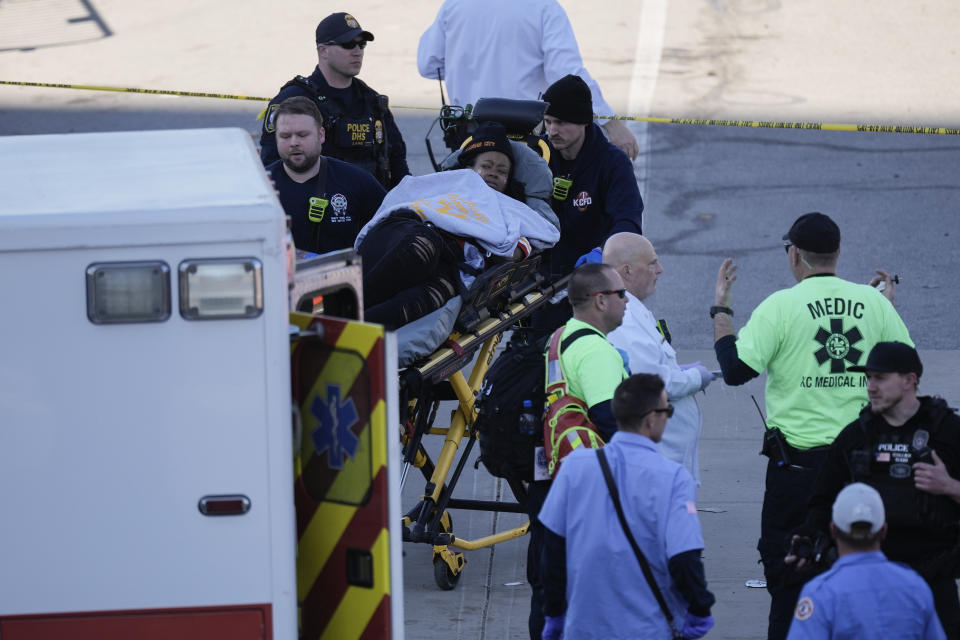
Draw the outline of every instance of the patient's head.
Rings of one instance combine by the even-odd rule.
[[[501,193],[505,192],[512,176],[513,160],[513,155],[510,142],[506,135],[505,128],[500,123],[492,122],[485,122],[478,127],[469,143],[463,148],[459,157],[460,166],[473,169],[481,176],[487,185]]]

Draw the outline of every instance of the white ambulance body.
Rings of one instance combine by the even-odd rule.
[[[0,636],[4,638],[297,638],[297,621],[286,234],[284,215],[247,133],[238,129],[0,137]]]

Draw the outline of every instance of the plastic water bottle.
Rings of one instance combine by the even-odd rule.
[[[521,414],[519,418],[518,427],[518,431],[524,435],[531,436],[537,431],[537,419],[534,414],[532,401],[528,399],[523,401]]]

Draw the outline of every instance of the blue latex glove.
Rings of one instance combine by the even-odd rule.
[[[698,366],[702,363],[699,361],[697,361],[692,363],[686,364],[680,364],[679,367],[682,370],[687,370]]]
[[[701,617],[694,615],[688,611],[685,616],[684,625],[681,634],[685,639],[692,640],[701,638],[706,635],[709,630],[715,625],[712,616]]]
[[[630,369],[630,361],[629,354],[624,350],[619,348],[615,348],[621,357],[624,367],[625,371],[629,373]]]
[[[563,636],[563,630],[565,619],[565,615],[555,616],[545,616],[545,624],[541,636],[541,640],[561,640]]]
[[[579,257],[575,264],[575,268],[587,263],[602,263],[602,251],[598,246],[589,252]]]
[[[713,373],[701,364],[697,363],[693,368],[697,371],[700,376],[701,385],[699,390],[702,391],[713,381],[714,377]]]

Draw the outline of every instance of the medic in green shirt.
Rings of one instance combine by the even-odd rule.
[[[869,285],[856,284],[837,277],[836,270],[840,249],[840,232],[835,222],[823,213],[802,214],[783,237],[788,264],[798,284],[770,295],[755,309],[736,337],[732,325],[731,288],[737,277],[737,265],[727,258],[718,271],[715,305],[709,310],[714,321],[715,349],[726,384],[740,385],[766,371],[766,402],[767,424],[763,451],[769,458],[758,548],[772,599],[768,632],[769,639],[785,638],[802,583],[783,568],[789,532],[805,520],[806,504],[828,447],[841,429],[855,419],[867,400],[865,376],[847,369],[862,363],[877,341],[898,341],[913,345],[907,329],[891,302],[894,292],[892,278],[883,272]],[[883,294],[872,286],[882,280],[887,284]]]

